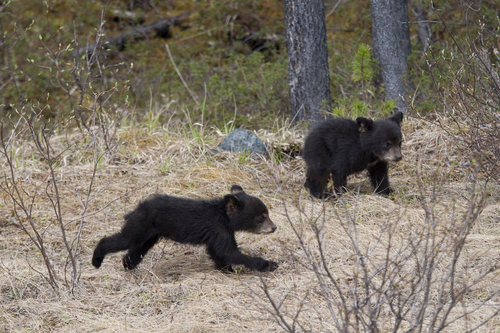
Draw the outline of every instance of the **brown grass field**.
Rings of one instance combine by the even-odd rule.
[[[448,136],[441,128],[423,120],[412,119],[404,123],[403,161],[391,167],[390,174],[393,193],[390,198],[375,195],[365,173],[348,178],[348,193],[338,200],[323,202],[309,197],[303,188],[305,165],[301,158],[291,158],[284,155],[266,160],[235,154],[214,154],[213,150],[226,135],[207,127],[199,138],[180,124],[153,128],[119,128],[116,133],[117,146],[113,154],[106,154],[96,163],[95,155],[104,152],[102,142],[97,150],[90,140],[79,139],[79,132],[54,137],[51,142],[55,151],[62,154],[55,171],[67,241],[74,245],[78,240],[77,257],[80,276],[75,289],[71,293],[71,265],[67,263],[68,255],[49,197],[56,198],[49,185],[52,177],[45,162],[36,151],[32,142],[18,140],[13,147],[17,183],[24,190],[18,195],[25,199],[34,198],[31,212],[35,226],[44,239],[44,246],[57,275],[58,294],[47,281],[47,269],[35,244],[20,227],[20,223],[29,226],[26,216],[18,209],[20,218],[16,217],[11,197],[3,190],[0,205],[0,332],[271,332],[283,330],[269,311],[271,304],[264,294],[258,273],[242,269],[233,275],[216,271],[204,248],[161,241],[150,251],[135,271],[124,271],[120,252],[107,256],[100,270],[91,265],[92,252],[100,238],[119,231],[124,215],[149,194],[162,193],[193,198],[207,198],[225,195],[233,184],[240,184],[247,193],[262,198],[279,230],[270,235],[237,234],[238,245],[246,253],[277,261],[281,265],[276,271],[261,275],[274,299],[284,299],[283,312],[292,313],[299,305],[303,305],[298,331],[336,331],[313,271],[302,259],[304,255],[292,225],[298,228],[303,241],[315,254],[318,247],[304,215],[321,217],[325,224],[322,230],[325,261],[338,283],[348,291],[356,274],[357,258],[344,219],[355,214],[358,243],[363,252],[370,250],[371,264],[376,265],[383,259],[387,243],[394,248],[404,247],[407,235],[427,221],[423,203],[427,197],[435,215],[441,222],[439,232],[448,233],[447,224],[462,218],[470,204],[473,179],[477,177],[479,186],[485,183],[472,167],[464,167],[467,157],[459,153]],[[484,206],[467,239],[457,270],[464,279],[475,280],[500,258],[500,187],[491,181],[484,196]],[[465,332],[490,316],[500,307],[500,276],[497,268],[467,292],[449,316],[456,317],[481,304],[478,310],[454,322],[443,331]],[[285,124],[270,132],[256,133],[273,146],[302,143],[304,133],[291,129]],[[13,183],[10,170],[3,155],[0,159],[3,188]],[[495,316],[479,328],[478,332],[500,332],[500,318]],[[378,236],[388,221],[397,221],[392,240]],[[379,326],[389,328],[394,318],[383,308]],[[445,272],[448,253],[443,250],[442,268]],[[431,290],[431,297],[437,297],[437,291]],[[410,265],[406,271],[417,268]]]

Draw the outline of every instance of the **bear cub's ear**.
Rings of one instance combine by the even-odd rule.
[[[230,214],[234,214],[240,211],[242,208],[244,204],[242,200],[236,195],[240,193],[245,193],[240,185],[233,185],[231,188],[231,194],[227,194],[224,198],[226,205],[226,211]]]
[[[404,116],[402,112],[398,111],[386,119],[394,122],[400,127],[401,127],[401,123],[403,119],[403,115]]]
[[[366,117],[359,117],[356,119],[356,123],[358,127],[359,131],[359,132],[363,133],[371,131],[371,130],[373,126],[373,120],[365,118]]]
[[[230,192],[233,194],[239,193],[240,192],[244,192],[244,191],[241,186],[237,185],[233,185],[231,188]]]
[[[234,214],[238,212],[242,209],[243,205],[243,203],[241,199],[236,195],[239,193],[244,193],[244,192],[241,186],[237,185],[232,185],[231,190],[231,194],[227,194],[224,198],[226,206],[226,211],[230,214]]]
[[[236,195],[232,194],[228,194],[224,196],[224,197],[226,208],[226,212],[230,215],[236,214],[242,210],[243,204],[243,203]]]

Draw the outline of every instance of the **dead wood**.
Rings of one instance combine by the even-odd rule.
[[[141,26],[135,28],[127,31],[117,36],[111,37],[97,43],[90,44],[75,50],[72,54],[73,58],[85,54],[90,57],[97,49],[123,51],[125,48],[127,42],[133,42],[153,37],[166,39],[171,37],[171,33],[170,28],[173,26],[177,26],[187,30],[188,26],[182,26],[183,20],[191,14],[189,13],[185,13],[178,16],[171,18],[162,19],[149,25]]]

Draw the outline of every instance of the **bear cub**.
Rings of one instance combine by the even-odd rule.
[[[125,269],[134,269],[142,260],[146,254],[155,244],[162,237],[181,243],[197,244],[205,244],[208,252],[218,269],[233,272],[231,264],[240,264],[257,271],[273,271],[278,267],[278,263],[260,258],[247,256],[239,251],[234,235],[235,231],[245,231],[258,234],[265,234],[274,232],[277,227],[270,219],[268,209],[262,201],[255,197],[246,194],[240,186],[233,185],[230,193],[221,198],[209,200],[197,200],[161,195],[157,195],[140,203],[135,210],[124,216],[125,223],[120,232],[100,240],[93,254],[92,263],[96,268],[100,267],[105,256],[109,253],[128,250],[122,259]]]
[[[330,176],[333,182],[335,193],[341,194],[346,184],[347,176],[367,169],[376,193],[385,195],[389,195],[388,162],[397,162],[402,159],[401,148],[402,135],[401,130],[403,115],[400,111],[385,119],[376,121],[359,116],[355,121],[343,118],[330,119],[315,125],[306,138],[302,154],[307,166],[305,186],[314,197],[323,198],[332,193],[325,192]]]

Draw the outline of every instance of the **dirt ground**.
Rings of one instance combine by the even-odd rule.
[[[445,222],[462,216],[470,203],[473,169],[440,128],[422,120],[410,120],[404,124],[403,161],[390,167],[390,179],[393,192],[389,198],[375,195],[364,173],[348,178],[348,193],[341,199],[325,203],[309,197],[303,188],[305,166],[303,160],[282,155],[265,160],[229,153],[215,154],[213,150],[225,136],[208,128],[202,138],[195,138],[181,130],[165,126],[148,131],[142,128],[123,128],[118,131],[114,154],[107,155],[97,163],[92,151],[65,135],[52,139],[56,151],[62,152],[56,171],[62,217],[70,246],[77,244],[78,282],[74,290],[70,292],[72,269],[49,197],[56,197],[48,185],[52,179],[46,165],[29,142],[19,143],[15,150],[16,173],[23,185],[22,198],[34,198],[31,212],[55,271],[59,293],[47,281],[47,270],[39,250],[20,227],[20,222],[28,225],[26,215],[20,211],[21,221],[15,216],[12,199],[3,191],[0,206],[0,332],[271,332],[283,330],[266,310],[272,308],[264,295],[259,275],[243,268],[231,275],[217,271],[203,248],[166,241],[158,242],[135,271],[125,271],[121,263],[122,252],[107,256],[99,270],[91,265],[92,252],[99,239],[118,231],[125,215],[140,201],[155,192],[193,198],[209,198],[226,195],[233,184],[241,185],[247,193],[259,197],[268,205],[271,218],[279,228],[272,235],[237,234],[238,245],[246,253],[277,261],[280,266],[275,272],[261,274],[275,296],[295,290],[297,295],[311,289],[315,282],[314,274],[290,255],[290,250],[302,252],[292,227],[301,221],[297,203],[299,198],[304,212],[320,215],[325,206],[324,249],[329,267],[338,280],[346,281],[356,267],[356,255],[353,251],[352,242],[341,223],[344,210],[355,214],[358,238],[362,248],[369,248],[376,243],[377,233],[388,220],[399,220],[396,245],[402,245],[405,233],[426,221],[426,213],[422,207],[422,196],[437,196]],[[471,279],[481,276],[500,255],[500,186],[490,182],[483,209],[468,238],[462,266],[467,268]],[[310,331],[335,331],[332,325],[320,321],[329,319],[323,298],[312,293],[307,298],[303,320]],[[500,281],[498,271],[481,281],[473,294],[467,294],[457,313],[472,308],[497,291]],[[500,305],[499,295],[488,300],[479,310],[454,323],[447,331],[464,332],[491,315]],[[303,142],[303,134],[284,126],[280,131],[257,133],[273,146]],[[496,317],[479,328],[479,332],[500,332],[500,319]],[[2,182],[7,186],[11,171],[1,158]],[[302,237],[314,248],[313,235],[306,230]],[[72,148],[63,151],[68,142],[73,142]],[[416,179],[421,179],[423,194]]]

